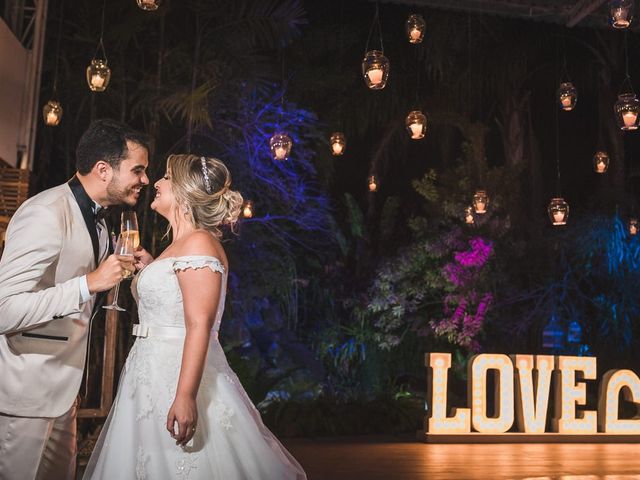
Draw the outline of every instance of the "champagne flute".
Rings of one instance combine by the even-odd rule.
[[[123,211],[121,215],[121,235],[127,235],[133,238],[133,248],[134,250],[138,248],[140,243],[140,239],[138,225],[137,217],[135,211]]]
[[[115,250],[114,252],[116,255],[130,257],[132,265],[134,261],[134,243],[138,233],[136,229],[135,235],[127,233],[130,231],[123,231],[120,235],[116,244]],[[118,305],[118,301],[120,282],[116,285],[115,289],[113,301],[110,305],[103,306],[103,308],[113,310],[124,311],[126,310]],[[129,278],[133,275],[133,270],[125,269],[123,273],[123,279]]]

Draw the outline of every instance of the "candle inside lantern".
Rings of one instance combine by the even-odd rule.
[[[375,181],[375,178],[372,176],[369,181],[369,188],[370,192],[375,192],[377,189],[377,185]]]
[[[341,154],[343,150],[343,145],[338,142],[334,142],[332,145],[332,150],[335,155],[339,155]]]
[[[638,114],[632,111],[627,111],[622,114],[624,125],[626,127],[634,127],[637,119]]]
[[[560,224],[564,222],[565,213],[559,210],[555,210],[553,214],[554,222],[556,224]]]
[[[596,169],[597,173],[604,173],[606,169],[606,164],[601,160],[599,160],[596,164]]]
[[[57,125],[58,121],[58,115],[53,111],[49,111],[47,114],[46,121],[47,125]]]
[[[626,17],[625,11],[621,8],[616,8],[613,12],[614,26],[618,28],[625,28],[629,26],[630,24],[629,20]]]
[[[103,87],[105,82],[105,78],[100,75],[101,74],[96,73],[91,76],[91,85],[96,88],[101,88]]]
[[[367,71],[367,75],[371,84],[374,85],[378,85],[382,83],[383,74],[383,70],[379,68],[375,67],[373,68],[372,68]]]
[[[637,225],[635,224],[631,224],[629,228],[629,231],[630,235],[636,235],[637,233]]]
[[[243,212],[243,216],[246,218],[251,218],[252,216],[252,211],[251,207],[247,205],[247,206],[244,207]]]
[[[423,137],[423,132],[422,134],[423,126],[423,125],[419,123],[412,123],[410,126],[411,134],[411,138],[414,139],[419,139]]]
[[[561,99],[561,104],[564,110],[570,109],[572,102],[572,98],[569,96],[562,96]]]
[[[281,146],[277,146],[275,149],[275,155],[276,159],[281,160],[285,159],[286,155],[286,150],[285,148]]]
[[[415,27],[413,27],[410,32],[410,37],[412,41],[416,41],[420,39],[421,33],[419,29]]]

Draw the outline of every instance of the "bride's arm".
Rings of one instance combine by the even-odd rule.
[[[183,296],[186,331],[182,361],[176,395],[167,418],[167,428],[178,445],[184,445],[191,439],[195,431],[197,421],[196,398],[204,367],[211,331],[220,299],[221,281],[221,274],[213,271],[209,268],[194,269],[190,268],[177,273],[180,287]],[[176,422],[178,423],[178,433],[173,429]]]

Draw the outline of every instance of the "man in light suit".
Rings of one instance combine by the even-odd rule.
[[[90,322],[97,292],[107,291],[122,280],[124,269],[134,269],[124,256],[109,255],[109,236],[105,223],[96,215],[99,210],[114,205],[136,205],[142,187],[150,183],[145,171],[148,165],[148,137],[112,120],[99,120],[92,123],[80,139],[76,152],[77,173],[69,182],[42,192],[26,201],[14,215],[8,227],[5,248],[0,263],[0,480],[75,479],[76,433],[76,399],[83,375]]]

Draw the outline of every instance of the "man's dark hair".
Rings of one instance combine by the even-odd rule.
[[[88,174],[96,163],[100,160],[106,161],[115,169],[128,154],[127,140],[146,148],[149,152],[150,136],[134,130],[124,123],[109,119],[102,119],[92,122],[79,140],[76,150],[76,167],[78,172],[83,175]]]

